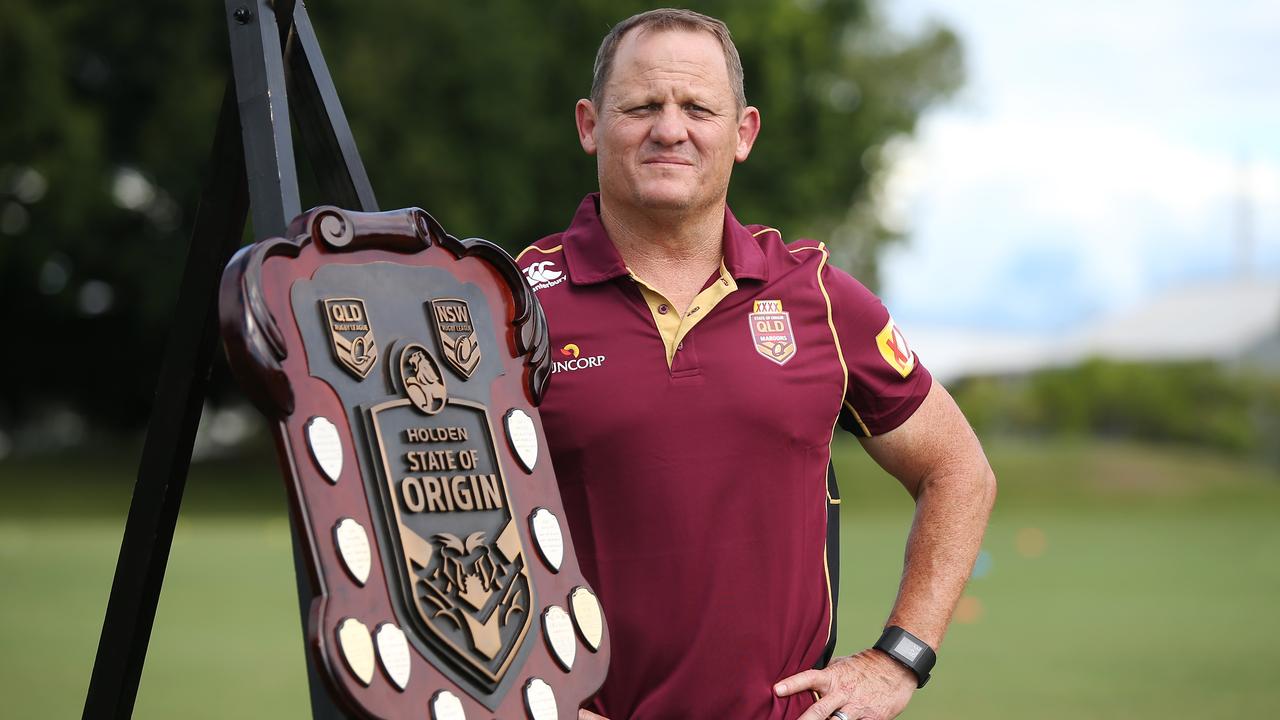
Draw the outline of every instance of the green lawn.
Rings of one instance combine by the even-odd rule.
[[[986,554],[948,637],[934,681],[904,715],[911,718],[1259,718],[1280,716],[1280,685],[1272,677],[1280,649],[1280,472],[1188,451],[1122,445],[991,441],[987,446],[1001,483],[1001,497],[985,544]],[[306,718],[306,690],[288,534],[279,482],[259,463],[208,463],[193,471],[134,716],[140,718]],[[76,718],[80,713],[118,548],[132,459],[126,454],[116,459],[0,463],[0,691],[7,718]],[[840,650],[853,652],[873,640],[893,597],[911,505],[896,484],[869,464],[853,441],[839,443],[836,456],[845,498]]]

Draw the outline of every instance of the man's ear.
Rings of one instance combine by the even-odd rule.
[[[580,99],[577,103],[575,109],[575,117],[580,143],[584,151],[590,155],[595,155],[597,150],[596,140],[594,134],[597,122],[596,110],[592,102],[587,99]]]
[[[761,128],[761,117],[758,109],[752,106],[746,106],[741,113],[738,124],[738,141],[734,160],[739,163],[744,162],[748,157]]]

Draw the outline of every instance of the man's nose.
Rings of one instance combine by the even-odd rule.
[[[663,105],[661,110],[655,118],[650,134],[650,139],[662,145],[673,145],[688,139],[683,111],[677,105],[668,103]]]

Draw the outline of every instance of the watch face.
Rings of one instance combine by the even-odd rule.
[[[895,652],[905,657],[911,662],[915,662],[923,649],[923,647],[909,638],[904,636],[898,639],[893,648]]]

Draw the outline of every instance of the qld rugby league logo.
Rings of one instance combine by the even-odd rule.
[[[367,377],[377,358],[378,351],[364,301],[358,298],[323,299],[323,311],[330,331],[331,345],[336,358],[342,367],[359,379]]]
[[[795,355],[797,348],[788,312],[783,311],[781,300],[756,300],[749,318],[752,334],[753,343],[758,353],[779,365],[785,364]]]
[[[430,313],[440,345],[442,357],[465,379],[470,377],[481,359],[481,355],[469,307],[466,300],[447,298],[430,301]]]

